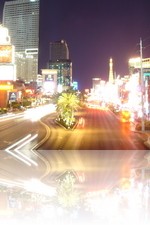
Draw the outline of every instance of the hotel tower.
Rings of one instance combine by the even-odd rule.
[[[13,1],[6,1],[4,5],[3,14],[3,25],[8,28],[12,44],[15,46],[15,57],[16,71],[16,75],[17,79],[21,79],[25,81],[26,82],[36,81],[37,80],[38,68],[38,63],[39,41],[39,10],[40,0],[17,0]]]

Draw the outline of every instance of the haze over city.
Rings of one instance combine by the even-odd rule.
[[[40,43],[39,70],[42,68],[46,68],[49,57],[49,43],[55,41],[62,39],[66,40],[69,48],[70,55],[73,65],[73,79],[79,83],[79,89],[90,88],[92,87],[92,78],[97,77],[108,80],[109,66],[109,60],[112,56],[114,64],[114,70],[117,75],[119,74],[122,76],[128,74],[128,59],[139,55],[139,47],[140,37],[143,41],[143,57],[149,57],[150,53],[149,42],[150,44],[149,17],[149,8],[150,4],[148,0],[138,1],[120,1],[116,0],[112,2],[108,1],[89,0],[87,1],[71,1],[66,0],[62,2],[61,0],[46,0],[41,1],[40,16]],[[2,13],[5,0],[0,0],[0,22],[2,22]]]

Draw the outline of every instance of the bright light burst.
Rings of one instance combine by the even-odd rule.
[[[31,109],[28,109],[25,113],[25,118],[30,119],[34,122],[35,121],[37,121],[44,116],[53,112],[55,112],[56,108],[55,109],[55,105],[51,104],[47,105],[46,105]]]

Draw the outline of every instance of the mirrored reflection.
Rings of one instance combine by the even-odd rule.
[[[32,224],[36,224],[40,225],[45,224],[62,224],[102,224],[106,225],[115,224],[131,224],[146,225],[150,224],[150,166],[149,162],[150,155],[150,151],[130,150],[121,151],[117,150],[85,151],[50,151],[46,150],[32,151],[27,150],[23,152],[30,160],[34,160],[37,164],[36,167],[33,163],[30,167],[18,158],[14,157],[5,151],[0,151],[0,200],[0,223],[6,225],[13,224],[17,225]]]

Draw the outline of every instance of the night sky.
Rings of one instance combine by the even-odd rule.
[[[80,90],[92,87],[92,78],[97,77],[108,80],[109,66],[109,60],[112,56],[114,63],[114,71],[122,76],[128,74],[128,59],[132,57],[139,56],[139,47],[140,37],[143,41],[143,57],[150,57],[150,0],[77,0],[73,1],[67,0],[41,0],[40,23],[40,68],[46,68],[46,65],[49,59],[49,42],[57,41],[63,39],[68,43],[70,55],[73,65],[73,80],[78,81]],[[2,16],[2,11],[5,0],[0,0],[0,13]]]

